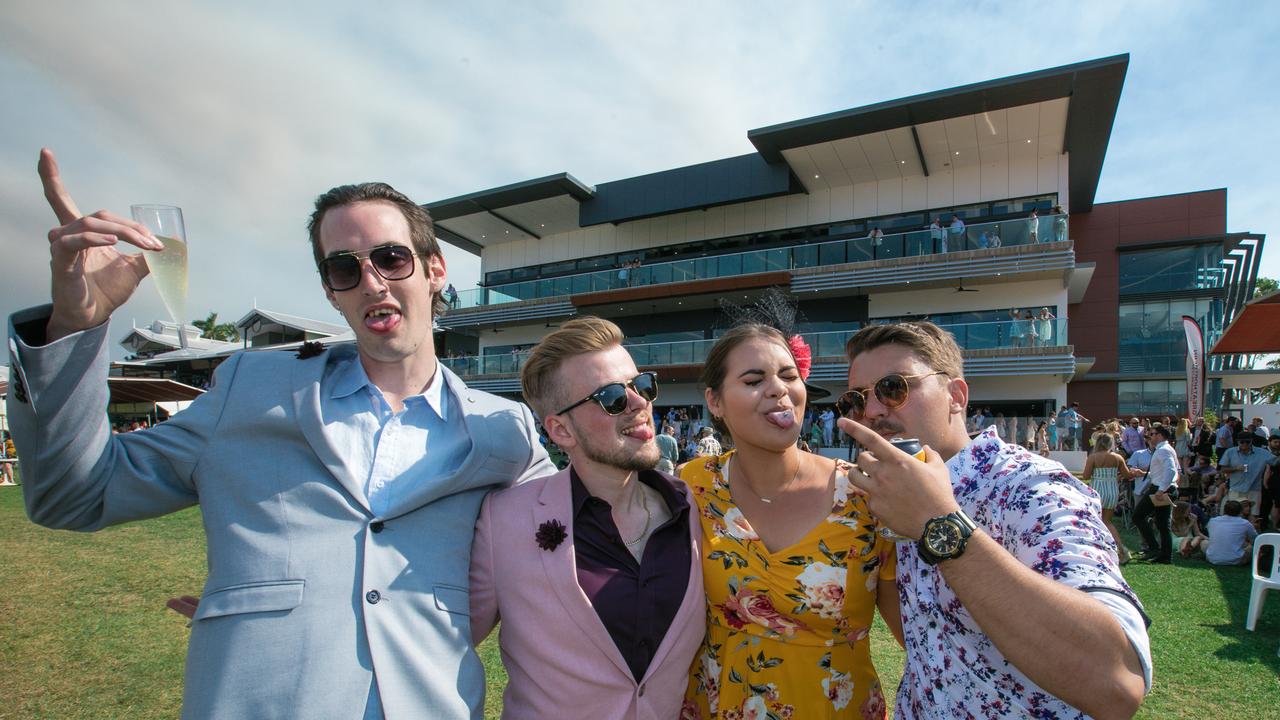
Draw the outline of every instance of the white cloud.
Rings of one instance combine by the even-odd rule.
[[[163,3],[24,2],[10,9],[0,30],[0,127],[0,310],[8,311],[47,299],[47,232],[52,218],[42,204],[34,170],[38,147],[53,146],[83,210],[160,200],[185,207],[192,244],[191,310],[239,317],[256,298],[261,306],[338,322],[319,291],[305,244],[304,222],[314,195],[335,184],[381,178],[423,202],[562,171],[592,184],[749,152],[748,129],[875,102],[1121,52],[1132,52],[1129,75],[1099,192],[1101,201],[1228,185],[1232,230],[1277,231],[1280,225],[1271,173],[1277,159],[1265,133],[1280,110],[1274,94],[1280,11],[1208,4],[1083,2],[1055,15],[1035,7],[999,4],[767,3],[486,3],[463,6],[414,3],[344,4]],[[118,316],[145,322],[165,312],[148,286]],[[478,263],[449,250],[450,271],[460,289],[477,279]],[[1280,277],[1280,254],[1269,251],[1263,273]]]

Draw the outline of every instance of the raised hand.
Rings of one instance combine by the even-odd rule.
[[[840,428],[856,440],[864,449],[858,453],[855,468],[848,472],[849,481],[867,497],[868,506],[880,523],[899,535],[914,539],[921,537],[926,521],[959,509],[951,485],[950,475],[940,455],[925,445],[926,460],[923,462],[900,450],[871,429],[848,418],[841,418],[837,421]]]
[[[144,250],[160,250],[164,247],[143,225],[104,210],[82,217],[62,183],[53,153],[47,148],[41,150],[38,168],[46,198],[61,225],[49,231],[53,310],[48,323],[46,340],[50,342],[76,332],[94,327],[106,321],[114,310],[126,302],[149,271],[142,254],[123,255],[112,246],[122,240]]]

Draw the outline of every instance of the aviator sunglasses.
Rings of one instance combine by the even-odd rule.
[[[876,398],[887,409],[898,409],[906,404],[909,397],[910,381],[938,375],[949,375],[944,370],[935,372],[904,376],[897,373],[886,375],[876,382],[873,387]],[[859,420],[863,418],[866,408],[867,395],[865,393],[873,388],[847,390],[835,403],[841,416]]]
[[[399,245],[385,245],[374,248],[366,253],[341,253],[332,255],[321,260],[318,265],[318,270],[325,285],[332,291],[344,291],[357,287],[360,283],[363,275],[362,260],[368,258],[373,268],[381,278],[390,281],[405,280],[413,274],[415,268],[414,257],[418,256],[410,247]]]
[[[630,389],[646,401],[653,401],[658,395],[658,385],[656,373],[648,370],[627,381],[610,383],[599,388],[586,397],[568,406],[556,413],[557,415],[566,413],[575,408],[588,402],[595,401],[608,415],[615,416],[625,412],[629,404],[626,390]]]

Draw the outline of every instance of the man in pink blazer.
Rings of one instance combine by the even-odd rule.
[[[525,397],[538,414],[548,435],[571,459],[568,469],[487,496],[476,527],[470,575],[471,631],[479,643],[501,619],[500,648],[510,680],[504,695],[504,718],[614,718],[669,720],[679,716],[690,665],[705,633],[705,603],[697,542],[700,532],[685,484],[653,469],[659,460],[652,414],[658,383],[653,373],[639,373],[625,348],[621,331],[610,321],[589,317],[569,321],[534,347],[521,374]]]

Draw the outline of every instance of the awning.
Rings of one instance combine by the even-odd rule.
[[[1280,291],[1249,301],[1239,312],[1210,351],[1210,354],[1229,354],[1240,353],[1263,354],[1280,352]]]
[[[146,403],[184,401],[191,401],[203,394],[201,389],[172,380],[155,378],[109,377],[108,382],[110,393],[110,403]]]

